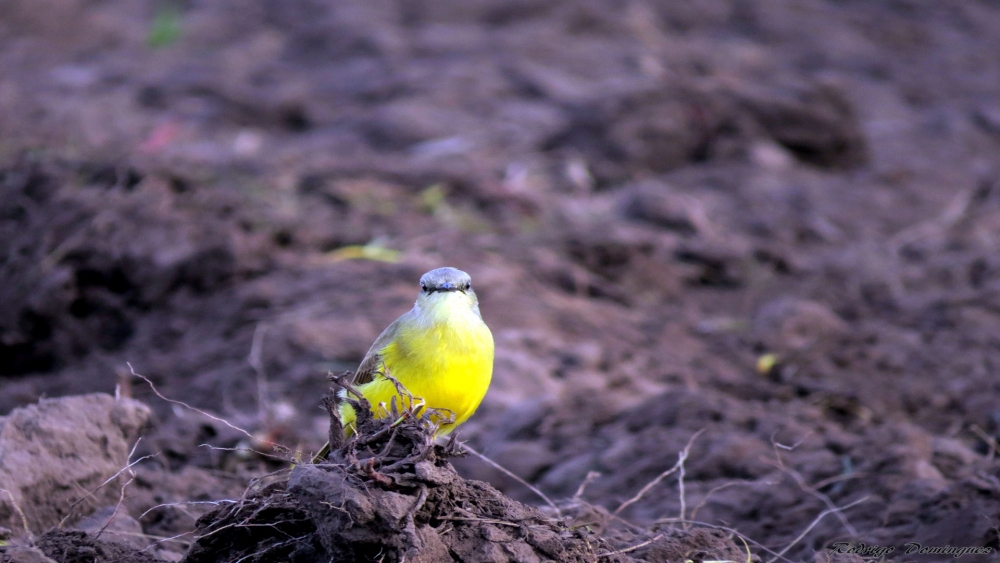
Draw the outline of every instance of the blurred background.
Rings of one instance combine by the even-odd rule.
[[[327,372],[353,369],[381,329],[412,305],[421,272],[447,264],[470,272],[497,346],[494,382],[480,411],[461,431],[462,439],[552,496],[571,497],[592,470],[583,499],[612,510],[676,461],[678,452],[698,430],[685,474],[688,518],[732,526],[773,549],[786,545],[821,511],[868,497],[864,504],[823,520],[787,555],[804,559],[838,539],[999,547],[993,521],[1000,504],[1000,464],[995,460],[1000,411],[1000,4],[993,1],[706,0],[697,2],[641,0],[286,1],[6,0],[0,27],[0,415],[42,398],[123,388],[152,407],[156,416],[142,451],[167,453],[145,465],[148,502],[219,498],[275,465],[200,445],[265,447],[269,440],[309,452],[323,444],[327,420],[319,404]],[[668,478],[621,514],[644,527],[679,514],[677,481]],[[539,500],[511,478],[472,458],[455,461],[459,470],[528,503]],[[158,398],[125,362],[169,397],[205,409],[255,434],[256,441]],[[146,533],[172,534],[194,520],[153,515],[141,519]]]

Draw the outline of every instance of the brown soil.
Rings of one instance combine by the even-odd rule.
[[[446,460],[460,451],[453,442],[444,447],[433,445],[433,429],[426,419],[393,424],[392,420],[375,421],[369,417],[358,424],[360,440],[355,438],[337,449],[323,463],[296,465],[286,480],[258,490],[238,501],[221,507],[201,518],[197,532],[198,538],[184,560],[190,563],[243,560],[362,561],[384,559],[396,561],[433,562],[453,560],[492,562],[553,560],[583,562],[603,557],[611,561],[628,561],[587,527],[569,527],[503,495],[488,484],[460,478]]]
[[[904,554],[906,544],[991,548],[991,555],[962,555],[959,562],[995,558],[1000,514],[1000,254],[1000,8],[991,2],[832,1],[617,2],[609,0],[282,3],[11,0],[0,25],[0,415],[49,397],[116,392],[149,405],[152,422],[136,446],[133,421],[84,417],[93,409],[67,410],[59,428],[79,428],[86,452],[66,454],[65,439],[35,438],[30,462],[14,459],[27,445],[0,448],[0,466],[18,474],[62,476],[77,484],[0,483],[0,541],[0,560],[120,560],[129,548],[158,559],[235,560],[255,552],[206,551],[212,519],[284,518],[290,532],[329,531],[300,554],[432,560],[431,552],[457,560],[582,560],[644,544],[620,556],[649,561],[747,558],[742,541],[762,560],[851,561],[856,556],[828,552],[835,541],[894,547],[890,560],[952,561],[950,554]],[[428,493],[421,507],[390,522],[381,511],[350,534],[336,512],[318,513],[316,494],[349,496],[359,483],[390,512],[417,505],[420,486],[384,487],[353,465],[299,467],[292,482],[262,476],[284,470],[295,451],[315,451],[326,437],[325,373],[353,368],[382,328],[411,305],[420,273],[446,264],[470,271],[498,348],[493,386],[460,438],[557,501],[563,520],[518,481],[476,458],[429,457],[479,517],[521,525],[443,524],[454,508]],[[76,506],[139,528],[146,545],[129,544],[67,506],[140,457],[131,470]],[[532,525],[554,535],[568,551],[556,556],[531,540]],[[278,531],[232,529],[267,547]],[[16,497],[30,500],[27,531],[11,502]],[[108,444],[82,430],[120,428]],[[682,469],[656,481],[689,445]]]

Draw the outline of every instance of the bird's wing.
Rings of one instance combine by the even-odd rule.
[[[362,385],[372,381],[377,373],[382,373],[384,366],[383,358],[381,353],[383,349],[389,345],[396,336],[401,322],[406,315],[404,315],[389,325],[380,335],[375,341],[361,362],[355,373],[352,383],[354,385]]]

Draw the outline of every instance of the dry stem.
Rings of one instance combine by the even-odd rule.
[[[652,538],[636,545],[630,547],[615,551],[601,554],[598,555],[599,558],[604,557],[608,557],[621,554],[627,553],[633,551],[650,544],[662,538],[665,534],[660,534]]]
[[[641,489],[635,496],[621,504],[612,514],[616,516],[622,512],[627,507],[641,499],[646,493],[666,477],[678,470],[683,471],[683,465],[688,456],[694,440],[706,430],[702,429],[692,435],[684,449],[678,455],[678,461],[674,466],[660,474]],[[685,507],[684,502],[683,481],[681,481],[681,519],[684,518]]]
[[[560,518],[562,513],[552,500],[538,489],[526,481],[487,457],[471,448],[467,444],[462,444],[465,450],[471,453],[491,466],[502,472],[506,475],[514,479],[537,495],[551,507]]]
[[[25,514],[17,502],[17,501],[12,492],[5,489],[0,489],[0,493],[6,493],[10,497],[12,505],[20,518],[25,531],[30,539],[34,535],[31,531]]]
[[[221,423],[243,434],[252,440],[258,439],[249,432],[230,423],[224,419],[216,416],[178,400],[170,399],[160,393],[150,379],[143,375],[136,372],[131,364],[126,362],[133,376],[139,377],[146,382],[157,397],[169,403],[184,407],[189,410],[196,412],[213,420]],[[268,444],[273,446],[277,449],[284,449],[284,447],[267,441]]]
[[[795,539],[779,552],[777,553],[775,558],[771,559],[768,563],[772,563],[779,558],[784,559],[783,555],[792,547],[800,541],[827,515],[831,513],[838,513],[867,501],[870,497],[866,496],[841,507],[835,507],[825,510],[818,515]]]

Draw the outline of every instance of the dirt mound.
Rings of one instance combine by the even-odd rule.
[[[662,561],[665,553],[718,553],[737,549],[731,542],[709,534],[634,534],[609,541],[592,530],[593,521],[572,524],[510,499],[486,483],[461,478],[447,460],[464,453],[454,440],[444,445],[434,444],[434,427],[428,418],[405,412],[398,419],[360,420],[358,435],[332,451],[327,461],[316,464],[302,464],[292,468],[288,481],[262,486],[241,499],[203,516],[198,523],[198,539],[186,555],[185,563],[204,563],[222,560],[352,561],[371,560],[426,562],[457,561],[493,562],[592,561],[599,559],[612,562],[643,561],[642,554],[651,555],[651,561]],[[646,551],[620,547],[626,540]],[[637,560],[628,554],[637,550]],[[336,423],[331,432],[340,432]]]
[[[117,399],[103,393],[43,401],[39,404],[16,410],[0,420],[0,526],[21,532],[36,533],[88,514],[96,508],[116,504],[126,478],[119,473],[129,462],[129,455],[149,416],[149,408],[135,400]]]
[[[651,562],[681,560],[747,560],[749,547],[738,547],[730,534],[710,529],[648,531],[631,525],[577,497],[542,510],[512,500],[488,484],[460,477],[448,460],[467,454],[455,440],[435,445],[435,428],[428,417],[405,412],[379,421],[367,416],[358,419],[359,434],[334,448],[325,462],[299,465],[255,481],[241,499],[211,501],[217,508],[198,519],[192,545],[183,559],[185,563],[228,561],[356,561],[369,560],[427,562],[457,561],[480,562]],[[51,528],[38,536],[23,535],[9,545],[0,544],[0,563],[148,562],[171,556],[143,533],[143,525],[130,517],[120,497],[126,488],[98,486],[87,496],[89,503],[69,504],[79,511],[103,499],[109,504],[67,528],[49,518]],[[84,431],[72,439],[79,468],[92,468],[102,456],[87,445],[101,445],[102,440],[86,430],[103,419],[113,400],[103,394],[46,401],[42,406],[47,413],[64,412]],[[42,514],[37,503],[26,504],[23,512],[35,531],[41,530]],[[77,491],[89,485],[85,478],[68,472],[61,487]],[[12,424],[41,409],[33,407],[15,411],[0,429],[25,426]],[[45,461],[29,451],[18,458],[27,468]],[[131,412],[147,413],[143,404],[130,400]],[[330,430],[334,437],[342,432],[336,420]],[[111,444],[110,449],[126,456],[121,444]],[[69,502],[54,497],[55,507],[63,507]],[[123,428],[135,432],[135,425],[123,421]],[[38,439],[35,443],[50,444],[52,439]],[[123,468],[128,459],[115,459]]]
[[[186,503],[199,495],[210,503],[220,494],[238,495],[246,481],[233,476],[221,477],[191,465],[176,473],[140,463],[165,452],[141,455],[143,441],[140,437],[150,421],[150,408],[139,401],[102,394],[46,399],[35,405],[17,409],[0,419],[0,561],[151,561],[178,555],[159,533],[175,534],[189,532],[199,514],[198,503]],[[141,515],[142,523],[130,515]],[[234,492],[233,481],[240,483]]]

